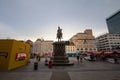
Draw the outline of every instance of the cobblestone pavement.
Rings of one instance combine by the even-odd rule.
[[[55,80],[55,77],[56,79],[57,80],[62,80],[60,79],[65,80],[120,80],[120,64],[116,64],[108,62],[104,62],[96,61],[95,62],[85,61],[85,60],[81,63],[82,62],[78,62],[77,63],[76,58],[69,58],[71,62],[72,62],[76,63],[72,66],[53,66],[52,68],[48,68],[48,67],[44,65],[44,58],[42,58],[40,62],[38,64],[38,70],[34,70],[34,60],[31,60],[31,64],[30,62],[28,65],[9,71],[1,71],[0,74],[0,80]],[[56,74],[60,74],[58,75]],[[56,76],[57,75],[57,77],[54,76]]]

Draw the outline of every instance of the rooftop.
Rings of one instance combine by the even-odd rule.
[[[108,20],[120,13],[120,9],[114,13],[107,18],[106,20]]]

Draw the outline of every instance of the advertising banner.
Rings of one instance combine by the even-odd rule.
[[[27,54],[23,52],[19,53],[17,53],[16,56],[16,60],[19,61],[27,59]]]

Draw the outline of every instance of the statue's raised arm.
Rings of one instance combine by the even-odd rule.
[[[58,26],[57,34],[58,42],[61,41],[62,35],[62,29]]]

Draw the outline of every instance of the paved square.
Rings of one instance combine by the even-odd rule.
[[[103,62],[97,61],[93,62],[87,61],[84,60],[81,64],[81,62],[78,63],[76,60],[76,58],[70,58],[70,61],[74,62],[76,64],[73,66],[53,66],[52,68],[48,68],[48,66],[45,66],[44,63],[44,58],[42,58],[41,62],[38,63],[38,70],[34,70],[34,63],[33,61],[35,60],[31,60],[31,64],[30,62],[28,65],[9,71],[1,71],[0,74],[0,80],[62,80],[60,79],[65,80],[120,80],[120,64],[116,64],[108,62]]]

